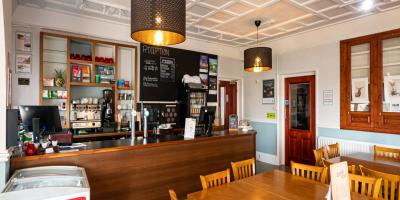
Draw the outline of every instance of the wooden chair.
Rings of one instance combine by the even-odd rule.
[[[177,196],[174,190],[170,189],[169,191],[170,199],[173,200],[178,200]]]
[[[334,144],[328,145],[327,154],[328,152],[328,158],[330,159],[335,157],[339,157],[340,155],[340,148],[339,143]]]
[[[361,166],[360,165],[360,169],[361,171],[363,176],[373,177],[378,178],[382,178],[382,186],[380,194],[380,199],[389,200],[399,200],[400,198],[400,176],[381,172],[366,168],[367,167]]]
[[[201,185],[202,183],[203,190],[208,190],[206,189],[211,188],[223,185],[224,184],[230,183],[230,169],[228,169],[220,172],[218,172],[204,176],[200,175]]]
[[[322,147],[318,149],[313,150],[315,158],[315,165],[317,166],[321,166],[321,167],[323,166],[323,162],[322,159],[327,159],[327,152],[325,146]]]
[[[327,172],[327,168],[326,167],[322,167],[307,165],[298,163],[291,161],[291,167],[292,175],[298,176],[316,181],[323,183],[326,183]]]
[[[255,160],[254,158],[246,160],[235,162],[231,162],[231,164],[235,180],[239,180],[245,178],[256,175],[255,174]]]
[[[377,158],[386,158],[391,159],[400,160],[400,149],[396,149],[384,147],[376,146],[375,144],[374,149],[374,157]]]
[[[379,197],[382,181],[382,179],[380,178],[369,177],[358,175],[353,174],[349,174],[349,180],[350,188],[351,192],[355,192],[366,196],[371,197],[374,199],[378,199]]]

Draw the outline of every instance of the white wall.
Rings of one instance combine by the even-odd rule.
[[[266,115],[267,112],[271,112],[275,111],[275,104],[262,104],[262,94],[263,80],[270,79],[275,79],[276,75],[277,69],[276,65],[277,61],[276,57],[274,55],[272,64],[273,66],[272,70],[267,71],[258,73],[248,72],[244,72],[244,76],[245,78],[244,83],[245,87],[244,92],[244,103],[245,119],[253,121],[262,122],[275,122],[275,120],[267,120]],[[277,95],[277,88],[275,87],[275,95]],[[275,86],[277,85],[276,79],[275,81]]]
[[[266,72],[262,74],[252,74],[246,75],[245,94],[246,100],[245,104],[246,116],[250,119],[255,121],[268,111],[273,111],[275,107],[270,107],[261,104],[261,86],[254,87],[254,79],[266,79],[270,77],[274,77],[278,88],[277,99],[278,103],[283,103],[284,97],[283,90],[278,89],[284,86],[282,82],[278,78],[291,74],[314,71],[317,75],[316,79],[317,121],[317,136],[320,128],[332,128],[336,130],[340,130],[340,40],[347,39],[360,36],[399,28],[400,9],[396,9],[388,12],[369,16],[362,18],[322,28],[275,40],[261,45],[271,47],[273,50],[274,57],[277,57],[277,62],[274,62],[274,68],[277,72]],[[281,161],[283,161],[284,151],[284,126],[281,120],[283,114],[280,115],[278,104],[277,105],[278,123],[277,151]],[[333,105],[323,105],[322,101],[323,90],[333,90],[334,94],[334,101]],[[383,141],[373,141],[380,144]],[[342,134],[337,134],[339,138]]]
[[[11,27],[12,5],[12,1],[2,0],[0,3],[0,189],[2,189],[7,179],[6,178],[8,175],[8,163],[9,155],[6,149],[6,119],[7,97],[7,77],[8,55],[11,49]]]
[[[39,98],[39,61],[40,29],[50,29],[85,35],[93,37],[102,38],[109,40],[113,40],[133,45],[139,45],[130,38],[130,26],[123,24],[79,16],[71,15],[40,9],[22,6],[18,6],[13,16],[14,30],[28,31],[33,33],[33,53],[32,74],[28,75],[14,75],[13,92],[13,105],[28,104],[38,104]],[[243,53],[240,49],[208,42],[188,38],[184,43],[172,46],[174,47],[213,54],[219,55],[219,77],[242,77],[242,61]],[[26,77],[31,78],[31,86],[17,86],[17,77]]]

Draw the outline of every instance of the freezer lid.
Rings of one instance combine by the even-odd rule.
[[[84,169],[79,167],[73,166],[46,166],[44,167],[39,167],[29,168],[18,170],[15,172],[11,178],[14,179],[28,178],[42,176],[70,176],[83,177],[85,176]]]
[[[81,188],[59,187],[52,187],[50,188],[38,188],[27,190],[3,193],[0,194],[0,199],[5,200],[27,200],[25,199],[34,200],[62,200],[83,197],[88,200],[89,200],[90,196],[90,192],[89,188]]]
[[[38,176],[40,177],[25,178],[21,179],[17,179],[11,180],[11,181],[7,186],[4,192],[11,192],[15,191],[28,190],[36,188],[40,188],[63,187],[68,187],[85,188],[89,188],[85,178],[81,177],[63,176]]]

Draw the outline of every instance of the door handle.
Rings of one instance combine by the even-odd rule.
[[[226,103],[229,103],[229,95],[225,95]]]

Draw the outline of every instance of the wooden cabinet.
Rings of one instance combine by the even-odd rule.
[[[341,41],[340,45],[341,59],[341,129],[347,129],[377,132],[396,133],[400,133],[400,29]]]
[[[72,120],[72,111],[71,104],[72,100],[78,100],[83,97],[102,98],[102,89],[112,89],[114,92],[114,106],[115,120],[119,114],[121,116],[131,113],[131,109],[136,105],[137,97],[136,93],[137,81],[137,47],[129,45],[97,40],[86,38],[66,35],[61,33],[55,33],[41,32],[40,61],[40,78],[39,101],[40,105],[48,105],[59,106],[61,120],[63,128],[67,129],[71,127],[70,123]],[[127,82],[127,86],[117,87],[117,81],[121,79]]]

